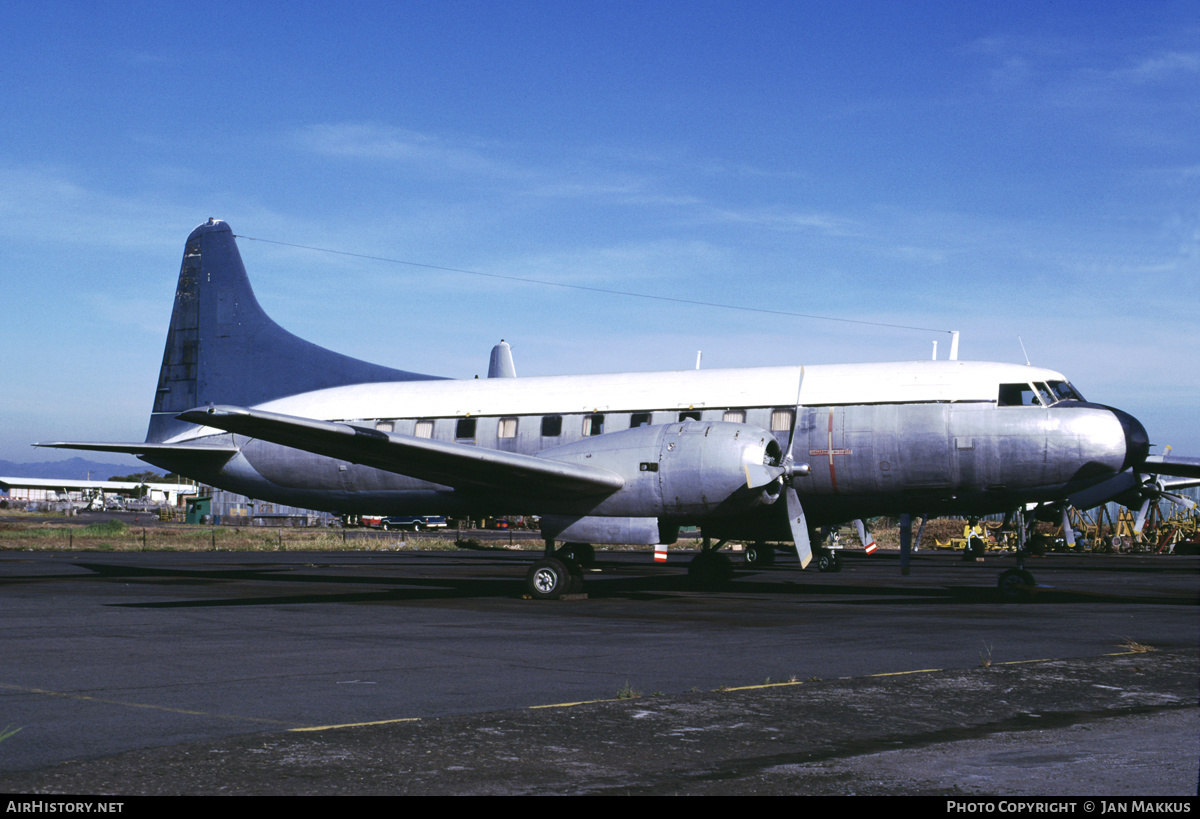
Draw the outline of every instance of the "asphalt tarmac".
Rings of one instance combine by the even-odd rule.
[[[801,572],[794,559],[764,571],[743,571],[721,592],[693,592],[686,583],[686,554],[656,566],[645,553],[601,553],[582,599],[542,602],[522,599],[529,553],[372,553],[0,553],[3,612],[0,728],[20,729],[0,742],[0,792],[121,794],[264,793],[707,793],[1196,795],[1200,724],[1196,693],[1199,633],[1196,557],[1051,555],[1028,562],[1040,586],[1030,603],[1000,603],[994,582],[1012,557],[963,564],[956,555],[922,553],[902,578],[895,555],[848,556],[840,574]]]

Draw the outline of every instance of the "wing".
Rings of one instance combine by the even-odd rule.
[[[1162,475],[1170,475],[1185,478],[1200,478],[1200,458],[1195,458],[1167,455],[1145,457],[1145,464],[1141,471]]]
[[[624,486],[624,478],[605,469],[465,445],[389,433],[358,426],[228,406],[216,406],[182,412],[179,418],[188,422],[248,436],[332,458],[353,462],[462,490],[486,490],[517,494],[532,492],[551,497],[581,497],[609,495]]]

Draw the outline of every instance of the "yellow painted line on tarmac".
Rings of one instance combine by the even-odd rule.
[[[289,721],[239,715],[208,712],[158,705],[97,697],[87,695],[5,684],[0,684],[1,689],[80,701],[167,712],[180,714],[276,725],[289,725]]]
[[[529,710],[556,708],[564,708],[608,702],[618,702],[623,700],[636,699],[631,697],[629,698],[614,698],[590,700],[574,702],[560,703],[529,706]]]
[[[415,722],[421,721],[420,717],[413,717],[409,718],[400,718],[352,723],[292,728],[288,729],[289,732],[312,732],[330,730],[342,728],[364,727],[368,726]]]
[[[995,666],[1007,665],[1030,664],[1034,663],[1053,662],[1054,658],[1042,658],[1040,659],[1025,660],[1015,661],[995,662],[991,664]]]
[[[722,689],[716,689],[716,692],[724,692],[743,691],[803,685],[802,681],[786,681],[788,682],[768,683],[745,686],[720,688]]]
[[[897,676],[935,672],[945,670],[938,668],[930,668],[926,669],[922,669],[906,671],[889,672],[867,675],[868,678]]]
[[[1111,656],[1109,657],[1126,656],[1152,653],[1158,650],[1153,648],[1147,648],[1149,649],[1135,650],[1129,650],[1102,655],[1100,656]]]

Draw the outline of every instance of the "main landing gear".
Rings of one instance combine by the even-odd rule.
[[[568,543],[558,550],[554,550],[554,541],[546,541],[546,556],[533,564],[528,571],[526,578],[527,591],[530,597],[543,600],[558,599],[567,594],[581,594],[583,590],[583,580],[582,567],[594,561],[594,549],[590,544],[578,543]]]
[[[814,561],[817,567],[820,572],[837,572],[841,571],[842,565],[841,555],[838,551],[822,548],[817,553]]]
[[[744,557],[744,563],[747,568],[766,568],[774,565],[776,556],[775,548],[763,541],[757,541],[745,548]]]
[[[688,564],[688,578],[693,587],[702,590],[710,590],[720,588],[733,578],[733,564],[729,557],[718,550],[728,541],[720,540],[714,546],[709,538],[704,537],[701,551]]]

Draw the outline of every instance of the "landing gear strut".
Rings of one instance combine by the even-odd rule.
[[[1009,602],[1022,602],[1030,599],[1036,584],[1032,574],[1024,568],[1024,560],[1028,553],[1026,544],[1031,541],[1031,530],[1036,524],[1036,515],[1027,517],[1022,509],[1016,513],[1017,522],[1018,542],[1016,555],[1017,567],[1004,571],[998,578],[998,588],[1002,600]]]
[[[733,577],[733,566],[728,556],[717,551],[728,541],[722,540],[711,546],[710,538],[704,537],[702,551],[693,558],[688,567],[688,577],[694,587],[698,589],[712,589],[721,587]]]
[[[818,551],[815,562],[820,572],[837,572],[841,571],[842,565],[841,555],[838,551],[823,548]]]

